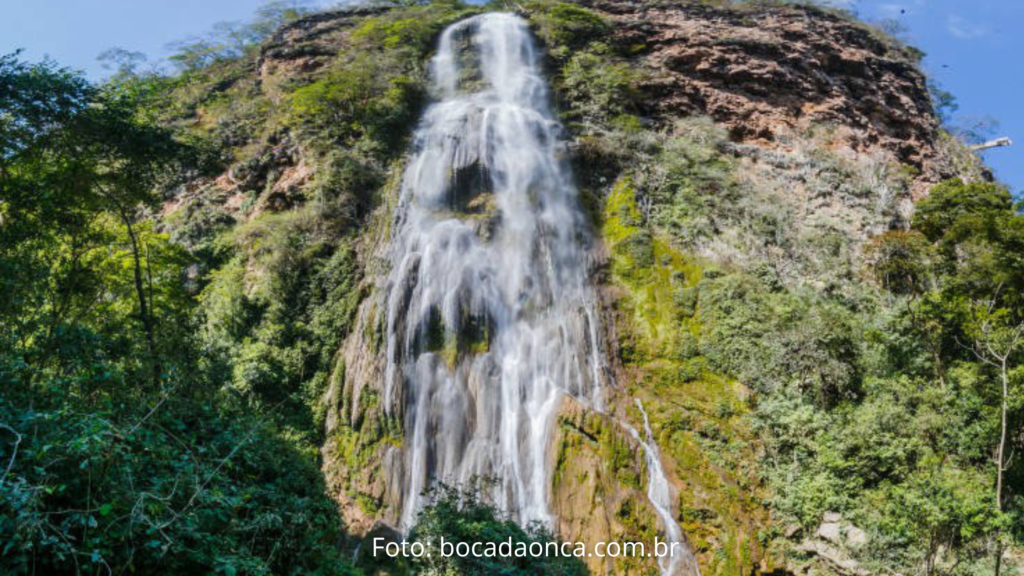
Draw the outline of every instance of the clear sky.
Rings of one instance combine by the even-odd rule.
[[[905,24],[911,42],[927,53],[925,69],[947,90],[955,94],[960,107],[954,122],[991,117],[1000,123],[994,136],[1010,136],[1015,146],[985,152],[985,157],[996,173],[1018,195],[1024,187],[1024,0],[831,0],[857,11],[866,20],[893,18]],[[106,73],[95,60],[100,52],[114,46],[145,53],[154,61],[167,56],[166,44],[209,30],[216,22],[241,20],[250,16],[266,0],[3,0],[3,17],[0,21],[0,54],[24,47],[27,58],[37,60],[47,53],[61,64],[85,71],[91,78],[102,78]],[[331,0],[312,0],[320,5],[337,3]]]
[[[889,18],[898,20],[907,27],[909,40],[927,54],[924,63],[926,72],[957,98],[959,109],[954,116],[954,124],[990,117],[1000,124],[992,136],[1009,136],[1014,142],[1014,146],[990,150],[983,153],[988,164],[994,168],[997,178],[1010,186],[1012,192],[1019,196],[1024,188],[1024,0],[861,0],[852,3],[861,17],[867,20]]]

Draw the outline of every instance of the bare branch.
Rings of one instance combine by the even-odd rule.
[[[975,152],[983,151],[989,149],[1001,147],[1007,147],[1012,145],[1012,140],[1008,137],[1002,137],[979,144],[970,146],[970,149]]]
[[[16,438],[13,444],[13,449],[11,457],[2,476],[0,476],[0,486],[3,486],[7,477],[12,469],[17,457],[18,449],[23,438],[23,436],[13,428],[4,423],[0,423],[0,427],[14,434]]]

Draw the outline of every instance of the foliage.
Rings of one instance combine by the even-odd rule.
[[[918,205],[914,216],[913,227],[933,242],[948,235],[950,239],[960,238],[965,234],[974,234],[989,227],[989,223],[999,216],[1006,214],[1012,210],[1012,198],[1006,189],[996,184],[980,182],[968,184],[958,180],[951,180],[936,186],[925,200]],[[955,224],[960,228],[953,230]]]
[[[14,55],[0,57],[0,443],[0,569],[6,573],[346,573],[340,517],[324,490],[316,448],[329,442],[351,469],[365,467],[379,445],[400,443],[400,423],[369,415],[359,432],[342,424],[325,440],[323,395],[365,289],[355,249],[427,95],[425,61],[443,26],[478,10],[452,2],[399,2],[371,15],[354,17],[337,56],[317,55],[293,73],[255,77],[259,43],[305,12],[301,3],[275,3],[247,24],[226,24],[178,46],[175,74],[141,70],[143,55],[115,49],[103,56],[116,73],[101,87],[51,63],[27,64]],[[938,184],[908,217],[910,168],[871,157],[844,158],[830,151],[828,126],[792,136],[779,151],[738,144],[711,118],[689,118],[670,124],[646,111],[641,89],[650,74],[631,56],[645,47],[610,44],[610,24],[600,12],[569,3],[541,0],[521,6],[547,50],[556,95],[570,134],[581,192],[610,251],[604,278],[615,285],[615,335],[630,394],[642,399],[672,473],[682,483],[677,516],[711,574],[748,572],[765,550],[784,550],[813,535],[828,512],[867,530],[869,543],[848,551],[873,573],[976,574],[990,572],[997,552],[1024,539],[1024,463],[1007,455],[1022,451],[1024,353],[1018,342],[1024,315],[1024,220],[1004,188],[985,181],[974,157],[946,133],[939,148],[965,178]],[[465,489],[438,488],[412,534],[421,541],[552,542],[544,530],[519,527]],[[582,573],[576,559],[532,558],[499,567],[486,558],[433,558],[399,567],[426,573]],[[621,445],[604,454],[623,483],[640,486]],[[312,174],[291,189],[279,183],[301,156]],[[199,178],[229,165],[232,190]],[[931,87],[940,115],[956,109],[952,97]],[[357,494],[364,511],[375,514],[381,502]],[[245,198],[242,207],[228,209],[231,194]],[[364,391],[359,409],[379,401]],[[468,345],[486,348],[486,334]]]
[[[494,574],[527,575],[581,576],[588,573],[580,558],[547,554],[506,557],[477,555],[443,557],[439,552],[441,541],[455,545],[462,543],[501,544],[511,541],[513,551],[520,545],[528,547],[532,544],[539,549],[550,544],[559,544],[547,530],[538,525],[522,528],[491,505],[479,499],[480,485],[461,488],[442,485],[427,492],[429,503],[419,514],[410,535],[411,541],[421,543],[435,553],[414,559],[413,566],[416,573],[426,576],[458,574],[468,576],[481,576]]]
[[[932,99],[932,103],[937,116],[944,124],[950,122],[954,113],[958,110],[959,106],[954,95],[940,86],[934,79],[929,79],[927,86],[928,92]]]
[[[871,239],[864,248],[864,258],[874,277],[885,289],[897,294],[920,294],[929,287],[932,248],[923,234],[915,231],[892,230]]]
[[[367,18],[349,35],[354,49],[343,52],[314,82],[296,89],[289,97],[291,121],[325,145],[340,144],[360,147],[374,154],[390,157],[398,153],[426,98],[426,77],[424,60],[439,33],[449,24],[476,11],[457,2],[440,2],[432,5],[397,7],[379,16]]]
[[[726,492],[703,475],[704,458],[743,470],[743,422],[750,426],[765,454],[755,469],[770,491],[763,501],[778,524],[790,525],[791,543],[778,532],[764,531],[761,542],[780,550],[814,534],[826,513],[836,513],[868,531],[868,545],[849,550],[862,565],[879,572],[972,574],[991,569],[996,549],[1019,544],[1008,520],[1017,514],[1022,469],[1012,460],[1003,469],[1001,508],[996,507],[997,449],[1002,443],[1020,445],[1019,351],[1008,346],[1021,320],[1021,218],[1005,189],[991,183],[948,181],[918,203],[912,222],[894,207],[907,192],[908,170],[869,159],[846,160],[803,144],[828,139],[827,130],[801,136],[788,154],[767,153],[734,143],[709,119],[689,119],[659,133],[640,125],[624,128],[608,117],[592,116],[589,125],[569,125],[584,136],[576,159],[580,174],[598,174],[583,185],[602,189],[597,222],[610,249],[611,279],[624,289],[615,304],[620,360],[637,375],[633,391],[653,408],[652,425],[672,433],[661,448],[676,460],[678,476],[693,490],[716,497],[685,503],[681,517],[699,547],[731,534],[743,539],[742,525],[720,532],[716,509],[756,516],[756,508],[725,508]],[[691,397],[722,377],[736,379],[752,389],[749,411],[741,421],[715,418],[716,412]],[[866,219],[859,230],[840,219],[817,215],[797,202],[806,191],[818,209]],[[659,416],[659,406],[685,391],[686,411],[663,407],[668,417]],[[568,100],[567,119],[586,110],[585,100]],[[682,262],[699,260],[702,273],[676,272]],[[1011,351],[1005,372],[986,345],[1001,353]],[[679,341],[681,353],[657,343]],[[834,208],[822,209],[825,198],[834,198]],[[601,179],[620,174],[611,186]],[[676,316],[681,301],[689,312]],[[1007,394],[998,386],[1005,373]],[[1001,421],[1012,431],[1000,435]],[[864,283],[864,270],[876,284]]]
[[[262,410],[277,406],[280,422],[308,441],[316,440],[322,433],[319,405],[333,364],[333,355],[350,327],[356,307],[362,296],[358,288],[359,274],[352,251],[346,246],[333,247],[301,227],[310,222],[308,209],[288,215],[266,215],[235,231],[233,237],[238,255],[212,274],[212,280],[200,296],[204,321],[203,338],[212,349],[218,350],[221,363],[210,365],[217,378],[230,381],[251,409]]]
[[[198,71],[220,61],[241,57],[251,50],[281,26],[295,20],[311,11],[310,0],[275,0],[265,4],[257,9],[254,18],[247,22],[218,22],[208,34],[171,43],[168,47],[175,52],[168,59],[182,72],[188,73]]]
[[[74,355],[75,363],[60,372],[41,372],[18,357],[6,356],[0,368],[5,392],[0,400],[0,420],[5,423],[3,459],[10,464],[0,488],[0,536],[6,544],[0,563],[7,574],[107,572],[119,573],[330,574],[346,573],[334,546],[339,534],[335,508],[323,491],[323,481],[315,464],[276,434],[263,418],[217,409],[203,399],[213,392],[186,391],[196,382],[167,379],[160,394],[140,394],[135,383],[101,354],[90,356],[88,350],[104,340],[81,328],[76,340],[67,339],[64,352]]]
[[[558,98],[565,107],[564,117],[575,131],[585,134],[596,132],[599,127],[609,124],[637,128],[639,121],[635,116],[643,101],[639,87],[645,74],[622,56],[624,49],[609,42],[610,23],[603,16],[582,6],[551,0],[537,0],[523,6],[538,37],[545,44],[547,57],[554,62],[555,72],[553,80]]]
[[[662,146],[653,160],[653,169],[644,182],[651,207],[650,217],[653,224],[667,231],[681,243],[691,245],[700,239],[711,237],[721,226],[718,218],[736,204],[741,192],[740,184],[736,178],[734,162],[719,149],[727,140],[725,132],[705,117],[677,123],[672,135]]]
[[[707,327],[701,340],[701,349],[711,362],[760,391],[772,392],[792,386],[822,406],[829,407],[860,395],[860,370],[857,359],[859,351],[857,341],[853,338],[855,317],[840,305],[809,292],[774,291],[758,279],[742,275],[728,275],[702,284],[699,298],[701,318]]]
[[[383,56],[363,52],[356,55],[351,60],[340,64],[326,77],[295,91],[291,98],[292,111],[297,122],[309,125],[340,143],[351,145],[362,138],[381,143],[393,150],[415,119],[419,104],[423,99],[424,91],[420,82],[403,71],[400,61]]]
[[[561,96],[572,105],[569,119],[588,123],[605,120],[616,119],[621,123],[626,121],[624,116],[634,111],[640,98],[637,88],[640,76],[629,63],[608,58],[605,54],[608,49],[606,45],[595,43],[588,50],[575,53],[566,63],[561,71]]]
[[[593,42],[602,40],[610,30],[609,24],[604,17],[586,8],[577,5],[555,0],[539,0],[526,4],[525,8],[530,15],[538,36],[547,46],[549,55],[556,59],[563,59]]]
[[[7,55],[0,60],[0,118],[4,124],[0,164],[0,241],[0,260],[5,298],[0,311],[0,458],[4,463],[0,486],[0,568],[5,573],[191,573],[256,574],[343,573],[347,568],[336,552],[340,524],[336,508],[326,496],[314,454],[303,450],[272,424],[276,406],[267,406],[268,414],[247,411],[207,366],[219,361],[196,337],[195,306],[184,281],[191,257],[143,216],[159,203],[157,189],[196,175],[204,154],[162,127],[147,121],[136,94],[121,84],[98,88],[52,63],[29,65]],[[345,275],[345,258],[341,258],[307,288],[320,298],[336,297],[337,274]],[[311,322],[325,339],[336,338],[338,318],[345,314],[329,306],[312,313]]]

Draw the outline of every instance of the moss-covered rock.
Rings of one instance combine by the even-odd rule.
[[[631,179],[626,176],[615,183],[606,197],[601,222],[601,234],[611,253],[611,282],[619,288],[621,296],[614,303],[613,315],[622,369],[621,385],[644,403],[668,470],[678,489],[677,518],[697,555],[704,574],[743,574],[771,565],[758,535],[769,528],[769,515],[761,500],[765,495],[757,473],[758,444],[744,418],[747,393],[743,386],[710,371],[698,351],[702,327],[697,305],[702,268],[695,258],[686,256],[645,224]]]

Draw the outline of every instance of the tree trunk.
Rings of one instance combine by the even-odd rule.
[[[131,223],[130,219],[124,210],[120,210],[120,214],[125,225],[131,242],[134,265],[134,284],[140,308],[140,315],[142,320],[149,358],[153,373],[154,384],[158,384],[159,376],[159,368],[156,357],[155,342],[155,331],[151,311],[148,305],[143,281],[142,270],[138,241]]]
[[[1001,405],[1001,432],[997,455],[996,509],[1000,514],[1003,510],[1003,500],[1002,493],[1003,489],[1004,457],[1007,438],[1007,410],[1009,391],[1009,387],[1006,356],[1003,357],[1001,365],[1002,398]],[[1002,549],[1000,538],[1001,534],[997,533],[994,575],[1000,576]]]
[[[1003,137],[983,143],[974,145],[968,147],[973,151],[978,152],[994,148],[1010,146],[1012,145],[1011,139],[1007,137]]]
[[[1007,363],[1004,357],[1001,368],[1002,391],[1001,414],[1001,432],[997,458],[997,475],[996,498],[997,510],[1002,512],[1002,495],[1004,464],[1004,457],[1007,438],[1007,418],[1009,390]]]

